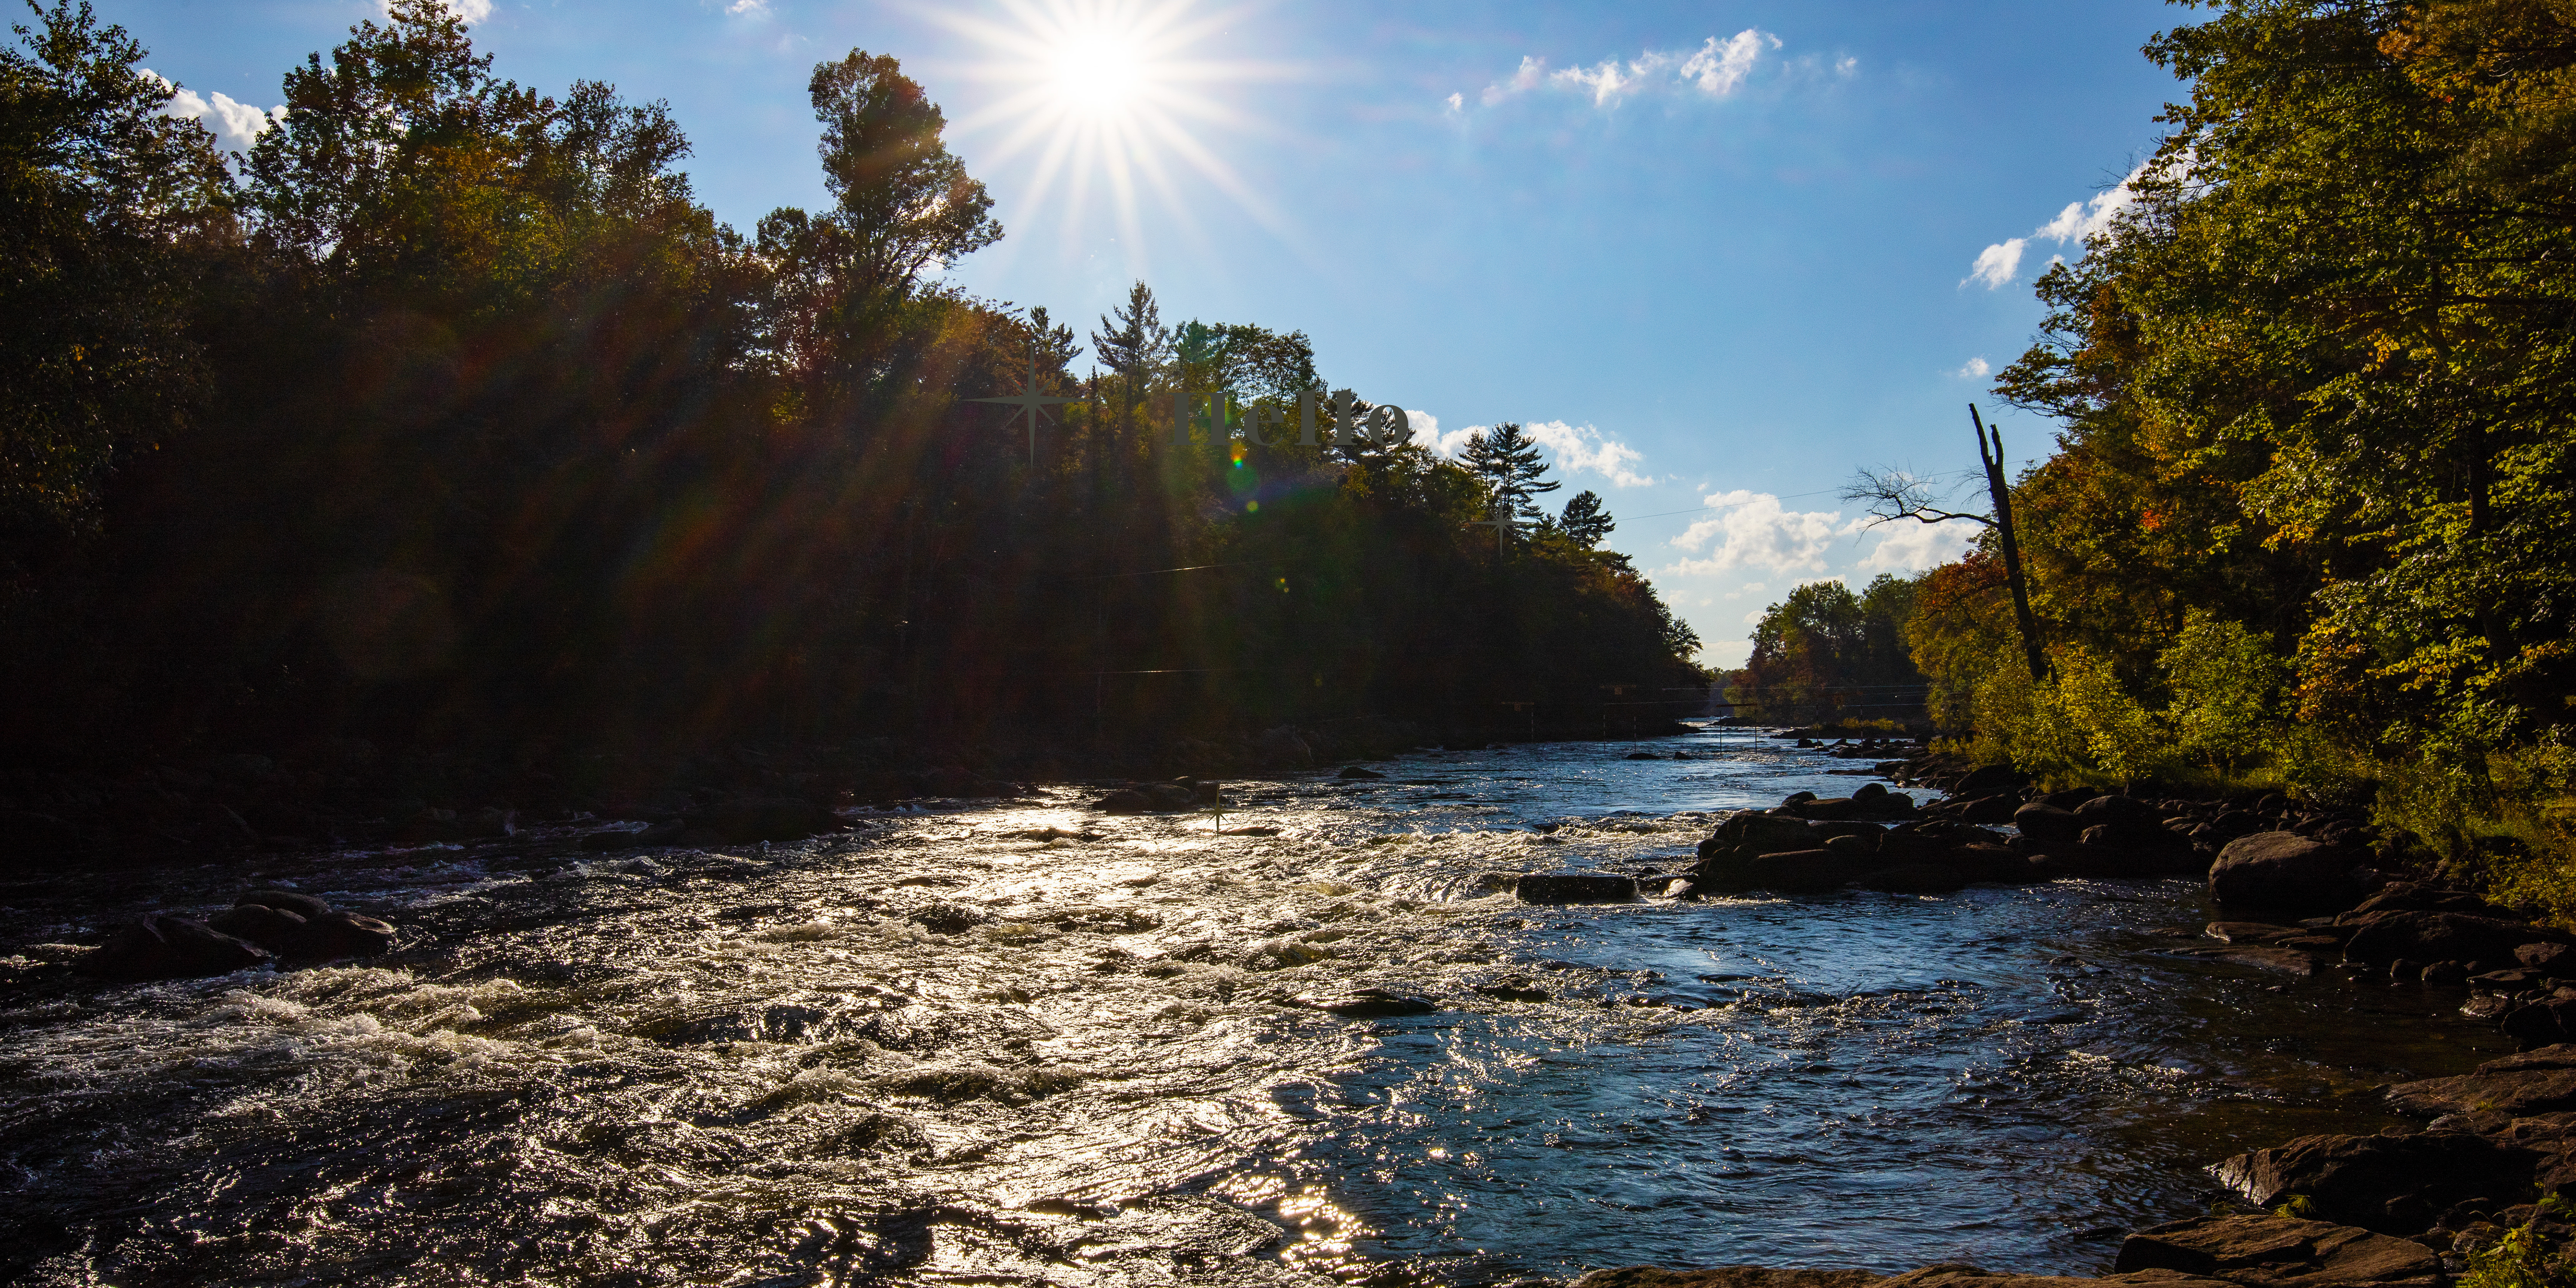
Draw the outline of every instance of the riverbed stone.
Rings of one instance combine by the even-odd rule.
[[[272,961],[272,954],[254,944],[210,927],[204,922],[162,912],[145,915],[116,932],[103,946],[80,961],[81,972],[104,979],[126,982],[220,975]]]
[[[1633,1266],[1590,1271],[1575,1281],[1574,1288],[1865,1288],[1882,1280],[1875,1272],[1855,1269],[1789,1269],[1759,1266],[1726,1266],[1684,1270],[1667,1269],[1659,1266]]]
[[[2502,1144],[2465,1130],[2439,1130],[2391,1135],[2312,1135],[2230,1157],[2212,1169],[2222,1184],[2266,1209],[2303,1194],[2320,1218],[2401,1235],[2421,1233],[2433,1213],[2469,1199],[2516,1199],[2527,1193],[2537,1159],[2532,1151]]]
[[[1943,1264],[1914,1270],[1878,1281],[1872,1288],[2094,1288],[2098,1285],[2118,1285],[2124,1288],[2240,1288],[2228,1279],[2201,1277],[2160,1269],[2114,1274],[2097,1278],[2028,1275],[1988,1271],[1971,1265]]]
[[[2436,1115],[2492,1112],[2514,1116],[2576,1110],[2576,1044],[2561,1043],[2483,1063],[2471,1074],[2396,1084],[2387,1093],[2390,1103],[2401,1112]]]
[[[236,906],[260,906],[292,913],[301,918],[309,919],[325,915],[334,910],[328,902],[318,897],[303,892],[273,888],[260,888],[246,893],[237,899]]]
[[[1639,897],[1636,880],[1632,876],[1604,873],[1522,874],[1514,884],[1514,894],[1527,904],[1591,904],[1633,902]]]
[[[2338,1288],[2343,1285],[2388,1285],[2392,1288],[2437,1288],[2442,1281],[2438,1257],[2420,1244],[2352,1226],[2277,1216],[2238,1215],[2191,1218],[2148,1228],[2127,1237],[2113,1266],[2115,1273],[2164,1270],[2223,1279],[2260,1288]]]
[[[1740,892],[1760,889],[1783,893],[1809,893],[1833,890],[1857,878],[1873,866],[1875,859],[1839,854],[1825,848],[1754,855],[1720,855],[1704,861],[1693,870],[1694,889],[1701,892]]]
[[[2209,895],[2223,905],[2250,910],[2297,914],[2328,912],[2350,906],[2360,893],[2353,876],[2361,856],[2358,851],[2284,831],[2254,833],[2227,843],[2208,872]]]
[[[2528,943],[2565,941],[2566,933],[2501,918],[2453,912],[2384,911],[2341,922],[2356,927],[2344,950],[2349,960],[2378,964],[2403,959],[2429,963],[2482,961],[2499,965],[2517,960],[2519,950]]]
[[[2013,814],[2012,823],[2037,851],[2046,852],[2078,843],[2083,827],[2069,810],[2052,805],[2044,801],[2035,801],[2020,806]]]

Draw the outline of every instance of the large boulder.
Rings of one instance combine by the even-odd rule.
[[[2221,1182],[2260,1207],[2272,1208],[2299,1194],[2308,1198],[2316,1216],[2403,1236],[2421,1232],[2432,1215],[2468,1199],[2494,1199],[2508,1204],[2522,1200],[2532,1180],[2535,1160],[2531,1153],[2465,1131],[2442,1130],[2398,1135],[2314,1135],[2228,1158],[2213,1169]]]
[[[1537,904],[1585,904],[1631,902],[1639,898],[1635,880],[1627,875],[1600,873],[1522,874],[1515,883],[1514,892],[1523,902]]]
[[[210,927],[207,923],[170,914],[156,913],[144,916],[115,933],[102,947],[81,960],[80,969],[85,973],[108,980],[135,981],[220,975],[270,962],[271,954],[254,944]]]
[[[2349,907],[2361,893],[2354,878],[2363,853],[2285,831],[2254,833],[2227,843],[2208,871],[2210,896],[2222,904],[2244,909],[2301,915],[2330,912]]]
[[[2035,851],[2052,853],[2078,844],[2084,825],[2077,822],[2072,811],[2041,801],[2035,801],[2020,806],[2012,816],[2012,823]]]
[[[2432,1116],[2455,1114],[2495,1113],[2514,1116],[2576,1110],[2576,1044],[2559,1044],[2483,1063],[2471,1074],[2401,1083],[2388,1088],[2387,1096],[2392,1106],[2403,1112]]]
[[[2340,922],[2356,927],[2344,946],[2347,959],[2380,966],[2401,959],[2422,962],[2484,963],[2488,969],[2500,969],[2517,962],[2519,950],[2526,944],[2567,941],[2566,933],[2502,918],[2450,912],[2386,911]]]
[[[1748,856],[1820,848],[1837,836],[1879,837],[1885,830],[1875,823],[1845,820],[1809,820],[1790,814],[1747,810],[1728,815],[1697,849],[1702,859],[1725,851]]]
[[[1719,855],[1703,862],[1692,872],[1695,892],[1740,892],[1760,889],[1781,893],[1807,893],[1834,890],[1883,865],[1873,856],[1856,856],[1821,848],[1754,855]]]
[[[1293,727],[1282,725],[1264,732],[1252,740],[1252,751],[1260,763],[1266,766],[1297,768],[1311,767],[1316,759],[1312,750]]]
[[[2132,1233],[2124,1242],[2113,1267],[2116,1274],[2162,1270],[2229,1280],[2242,1284],[2304,1288],[2340,1288],[2344,1285],[2388,1285],[2392,1288],[2436,1288],[2443,1283],[2439,1257],[2424,1245],[2355,1227],[2286,1217],[2247,1215],[2191,1218]]]

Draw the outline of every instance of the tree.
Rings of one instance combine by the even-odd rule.
[[[850,236],[850,285],[866,293],[907,293],[925,269],[949,264],[1000,239],[1003,230],[989,216],[991,197],[943,143],[944,116],[918,83],[900,73],[898,60],[854,49],[842,62],[818,64],[808,87],[812,105],[824,128],[820,144],[826,188],[837,201],[830,218]]]
[[[1559,521],[1559,527],[1567,537],[1587,549],[1595,547],[1615,528],[1615,523],[1598,494],[1587,489],[1568,502]]]
[[[1099,328],[1089,335],[1093,350],[1105,367],[1126,385],[1128,414],[1142,402],[1145,383],[1173,351],[1173,332],[1160,321],[1158,305],[1150,288],[1140,280],[1132,284],[1127,301],[1100,318]]]
[[[1510,505],[1523,520],[1536,521],[1544,516],[1532,498],[1560,489],[1561,482],[1544,479],[1546,468],[1539,443],[1527,435],[1519,422],[1500,422],[1469,442],[1462,453],[1462,462],[1471,473],[1484,480],[1494,501]]]
[[[0,523],[85,523],[95,511],[100,483],[121,457],[183,428],[206,391],[201,348],[185,330],[193,307],[184,248],[224,234],[230,181],[203,126],[162,115],[176,88],[141,69],[142,49],[120,26],[101,27],[86,3],[37,10],[37,27],[14,26],[17,45],[0,49],[0,253],[10,268],[0,279],[0,371]]]

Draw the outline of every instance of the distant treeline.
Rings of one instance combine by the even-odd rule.
[[[0,651],[7,745],[31,759],[128,743],[273,746],[329,734],[420,740],[557,739],[586,744],[912,732],[970,738],[995,727],[1111,733],[1255,727],[1366,712],[1473,728],[1564,721],[1595,722],[1610,695],[1705,684],[1691,636],[1622,557],[1595,548],[1611,521],[1588,492],[1557,516],[1535,510],[1536,453],[1506,434],[1463,467],[1406,447],[1253,446],[1199,403],[1176,449],[1173,391],[1219,389],[1293,420],[1297,395],[1326,391],[1305,336],[1248,325],[1166,327],[1143,286],[1089,337],[1097,366],[1078,379],[1072,327],[940,285],[936,270],[1000,237],[985,190],[942,144],[943,117],[892,59],[855,52],[813,75],[830,209],[775,211],[748,236],[715,221],[677,168],[689,147],[667,111],[586,82],[555,98],[499,80],[438,0],[393,0],[388,17],[285,76],[286,114],[232,165],[201,126],[165,115],[172,87],[142,70],[144,51],[81,4],[40,11],[0,66],[5,383],[0,398]],[[1067,398],[1036,444],[984,398],[1018,390],[1034,357],[1038,392]],[[1503,553],[1485,519],[1498,497],[1539,521]]]
[[[2576,747],[2576,229],[2576,16],[2558,0],[2426,0],[2422,3],[2233,1],[2150,42],[2146,53],[2190,85],[2160,149],[2127,185],[2135,197],[2076,263],[2053,266],[2036,285],[2051,310],[2038,343],[1997,379],[1997,394],[2062,425],[2055,450],[2009,491],[2044,663],[2037,676],[2025,662],[1994,528],[1970,557],[1917,578],[1901,628],[1936,719],[1993,759],[2054,776],[2112,782],[2193,776],[2376,804],[2383,824],[2412,831],[2501,894],[2576,917]],[[1938,491],[1886,470],[1855,485],[1885,515],[1938,516]],[[1817,638],[1817,614],[1782,607],[1776,634]],[[1828,650],[1800,643],[1756,655],[1756,672]]]

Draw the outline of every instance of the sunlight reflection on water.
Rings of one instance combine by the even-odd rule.
[[[1677,872],[1714,812],[1851,787],[1840,763],[1736,732],[1637,743],[1549,744],[1384,761],[1382,782],[1313,775],[1238,784],[1224,823],[1276,836],[1217,835],[1210,815],[1101,818],[1064,790],[1044,801],[879,818],[864,835],[733,853],[581,854],[543,842],[311,860],[268,869],[408,928],[404,953],[377,964],[113,989],[50,983],[7,994],[0,1085],[0,1270],[23,1282],[836,1282],[1263,1283],[1316,1275],[1376,1282],[1495,1280],[1632,1263],[1910,1266],[1945,1260],[2065,1274],[2103,1267],[2121,1230],[2201,1208],[2210,1160],[2307,1131],[2376,1128],[2375,1083],[2463,1069],[2498,1043],[2424,993],[2279,978],[2165,952],[2152,928],[2205,920],[2189,883],[2070,883],[1927,898],[1874,895],[1540,908],[1497,893],[1497,874],[1565,868]],[[0,927],[10,948],[91,934],[136,907],[227,903],[237,883],[209,871],[158,875],[105,894],[89,881],[21,883]],[[1366,987],[1436,1001],[1433,1014],[1346,1019],[1312,1005]],[[1049,826],[1099,839],[1028,839]]]

